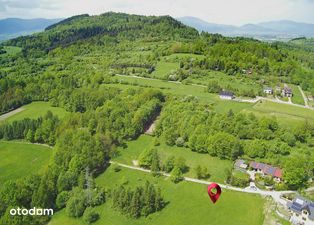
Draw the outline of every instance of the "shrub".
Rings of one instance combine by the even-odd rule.
[[[183,138],[182,137],[178,137],[175,143],[178,147],[183,147],[185,142]]]
[[[85,208],[87,209],[85,210],[83,218],[86,223],[90,224],[96,222],[100,217],[98,213],[94,211],[95,210],[91,207],[87,207],[89,208]]]
[[[177,167],[175,167],[172,171],[170,177],[171,181],[175,183],[177,183],[183,180],[181,169]]]
[[[85,204],[85,195],[83,191],[82,190],[80,191],[75,191],[68,201],[66,205],[66,212],[68,216],[73,217],[81,217],[83,214],[86,207]]]
[[[114,168],[114,172],[120,172],[121,171],[121,167],[119,166],[115,166]]]
[[[250,178],[248,174],[238,171],[234,171],[232,174],[230,181],[231,185],[241,187],[247,187],[249,184]]]

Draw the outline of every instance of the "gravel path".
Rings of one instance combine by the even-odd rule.
[[[24,110],[26,109],[22,107],[19,108],[9,112],[2,115],[0,115],[0,121],[4,120],[18,113],[23,111]]]

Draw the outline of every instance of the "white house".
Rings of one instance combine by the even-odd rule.
[[[265,93],[269,95],[273,94],[273,89],[270,87],[265,87],[264,89],[264,93]]]
[[[221,91],[219,94],[220,98],[223,99],[231,100],[235,98],[234,94],[232,92],[226,91]]]

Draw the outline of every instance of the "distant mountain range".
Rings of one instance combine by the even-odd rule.
[[[187,25],[196,28],[197,30],[212,33],[218,33],[227,36],[240,36],[251,37],[264,40],[288,40],[299,37],[314,37],[314,24],[302,23],[287,20],[266,22],[255,24],[246,24],[242,26],[225,25],[221,24],[210,23],[195,17],[182,17],[176,19]],[[42,31],[47,27],[53,24],[60,22],[63,19],[42,19],[44,18],[32,19],[9,18],[0,20],[0,41],[6,40],[12,38],[23,35],[26,35]]]
[[[6,18],[8,19],[4,19],[0,20],[0,41],[5,40],[16,37],[21,35],[25,35],[44,30],[47,27],[62,20],[63,19],[44,19],[40,18],[36,19],[30,19],[10,18]]]
[[[182,17],[177,19],[186,25],[193,27],[200,31],[204,31],[212,33],[218,33],[227,36],[240,36],[251,37],[259,39],[276,40],[290,39],[298,37],[314,37],[314,24],[303,23],[286,20],[265,22],[256,24],[246,24],[242,26],[225,25],[221,24],[209,23],[205,21],[195,17]]]

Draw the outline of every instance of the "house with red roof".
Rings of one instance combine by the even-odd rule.
[[[250,164],[250,168],[251,168],[256,171],[262,173],[264,175],[270,175],[278,182],[280,182],[282,179],[282,170],[280,168],[271,166],[271,165],[266,164],[252,161]]]

